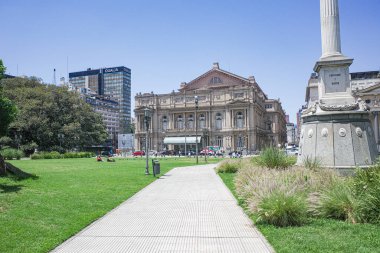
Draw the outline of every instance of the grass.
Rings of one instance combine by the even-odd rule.
[[[286,253],[301,252],[305,253],[330,252],[342,252],[349,253],[358,252],[365,253],[380,252],[380,226],[368,224],[351,224],[346,222],[329,219],[309,219],[306,225],[298,227],[287,227],[281,228],[270,225],[262,224],[257,224],[258,228],[278,253]],[[237,197],[234,184],[234,178],[236,174],[232,174],[220,173],[219,175],[230,190]],[[239,204],[244,208],[244,202],[238,199]],[[256,220],[257,217],[250,216],[252,220]]]
[[[16,180],[10,177],[0,177],[0,252],[46,252],[52,249],[73,235],[92,222],[105,214],[155,180],[152,175],[145,177],[145,160],[140,158],[134,159],[119,159],[114,163],[96,162],[95,158],[84,158],[80,159],[30,160],[11,161],[15,165],[27,172],[37,175],[37,179]],[[161,175],[175,167],[192,165],[196,162],[194,158],[168,158],[166,159],[159,159],[161,164]],[[215,162],[221,159],[210,158],[208,162]],[[200,158],[200,163],[204,162]]]

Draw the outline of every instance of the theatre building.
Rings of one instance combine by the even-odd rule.
[[[186,151],[194,150],[197,141],[199,150],[206,146],[217,146],[226,152],[233,151],[239,151],[250,153],[260,150],[267,146],[283,145],[286,141],[286,127],[285,114],[279,101],[274,99],[269,99],[257,83],[254,77],[245,78],[221,69],[215,62],[212,69],[188,83],[182,83],[179,89],[168,94],[138,93],[135,97],[135,116],[136,120],[135,139],[135,150],[141,150],[145,148],[146,129],[144,121],[144,111],[147,107],[151,113],[149,120],[148,149],[160,151],[165,150]]]

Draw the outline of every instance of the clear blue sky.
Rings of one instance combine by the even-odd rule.
[[[176,0],[149,1],[145,0],[104,1],[54,0],[0,0],[0,15],[2,23],[2,31],[0,37],[0,56],[7,68],[7,73],[16,75],[18,66],[18,75],[39,76],[46,82],[53,82],[53,69],[57,68],[57,82],[61,76],[66,76],[66,59],[69,58],[68,72],[85,70],[87,68],[109,67],[123,65],[132,69],[132,96],[139,92],[167,93],[179,88],[180,83],[184,81],[188,82],[211,68],[213,62],[219,62],[221,68],[245,77],[252,75],[270,98],[280,98],[284,108],[294,122],[295,114],[304,102],[305,88],[315,62],[321,55],[319,8],[319,0]],[[343,53],[355,59],[350,72],[380,70],[380,0],[340,0],[342,47]]]

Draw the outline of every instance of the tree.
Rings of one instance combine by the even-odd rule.
[[[7,134],[8,128],[8,127],[15,118],[17,113],[17,109],[14,104],[10,100],[3,96],[3,91],[1,85],[0,87],[0,137],[1,137]],[[6,166],[4,160],[4,159],[0,153],[0,175],[5,175],[6,173]],[[4,74],[6,69],[3,64],[2,60],[0,58],[0,80],[1,80]]]
[[[6,68],[3,64],[3,62],[1,58],[0,60],[0,80],[3,78],[6,70]]]
[[[35,78],[14,78],[1,80],[4,88],[4,95],[16,103],[19,109],[19,113],[14,122],[10,125],[10,129],[22,136],[21,146],[27,154],[33,152],[34,148],[38,146],[38,149],[44,151],[61,151],[88,146],[97,145],[104,142],[107,137],[106,130],[100,115],[92,110],[90,106],[83,101],[78,94],[69,91],[64,87],[60,87],[42,84],[40,80]],[[10,132],[9,137],[14,137]]]

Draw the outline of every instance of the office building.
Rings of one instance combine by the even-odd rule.
[[[123,66],[118,67],[94,69],[88,69],[85,71],[75,72],[69,73],[69,82],[73,90],[81,90],[86,89],[86,93],[99,95],[102,96],[107,97],[107,99],[117,101],[119,112],[119,133],[126,133],[130,127],[131,119],[131,70]]]

